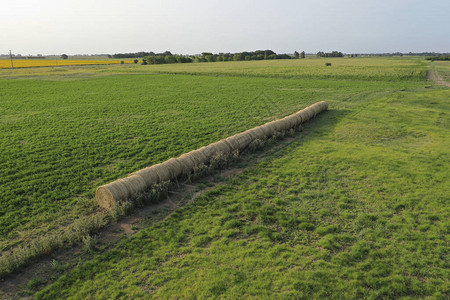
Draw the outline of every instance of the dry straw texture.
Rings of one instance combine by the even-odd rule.
[[[295,127],[319,114],[319,113],[328,109],[328,105],[326,101],[321,101],[289,116],[265,124],[227,138],[196,150],[184,154],[177,158],[172,158],[167,161],[138,171],[131,174],[127,177],[99,187],[96,192],[96,198],[99,205],[106,209],[111,209],[118,203],[145,191],[151,188],[155,184],[175,179],[184,174],[189,174],[198,168],[211,162],[217,155],[224,154],[230,154],[235,150],[240,151],[244,150],[252,141],[265,139],[271,136],[278,131],[283,131]]]

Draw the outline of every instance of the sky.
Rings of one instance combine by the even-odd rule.
[[[308,53],[339,51],[346,53],[428,52],[450,52],[450,0],[297,0],[259,1],[241,0],[220,1],[216,0],[120,0],[3,0],[0,6],[0,53],[7,54],[11,49],[14,54],[30,55],[43,54],[108,54],[144,51],[162,52],[167,50],[180,54],[195,54],[203,52],[234,52],[270,49],[278,53],[290,53],[304,51]]]

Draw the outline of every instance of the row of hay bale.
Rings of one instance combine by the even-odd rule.
[[[96,192],[96,198],[99,205],[104,208],[111,209],[116,203],[130,198],[149,189],[156,184],[175,179],[184,174],[188,174],[194,171],[198,167],[210,163],[211,159],[220,154],[230,154],[234,151],[242,151],[254,140],[267,138],[278,132],[290,129],[310,119],[321,112],[327,110],[328,106],[327,102],[321,101],[293,114],[279,120],[273,121],[227,138],[196,150],[184,154],[177,158],[172,158],[164,162],[140,170],[131,174],[127,178],[122,178],[108,184],[99,187]]]

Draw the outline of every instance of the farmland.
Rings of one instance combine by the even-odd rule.
[[[94,65],[100,65],[121,64],[122,60],[99,60],[77,59],[66,60],[56,59],[14,59],[13,64],[14,68],[21,68],[40,67],[63,66],[71,66]],[[6,59],[0,59],[0,69],[7,69],[11,68],[11,61]],[[133,63],[133,60],[123,60],[123,62],[128,64]]]
[[[197,295],[201,297],[315,297],[371,298],[408,296],[445,298],[449,292],[448,279],[448,168],[450,139],[448,130],[449,90],[426,82],[426,64],[418,58],[382,58],[334,59],[327,58],[283,61],[233,62],[151,66],[125,65],[0,71],[0,133],[1,137],[0,172],[0,245],[5,251],[70,223],[79,217],[98,212],[93,196],[96,187],[142,168],[291,113],[320,100],[328,101],[330,110],[313,120],[275,152],[269,151],[261,161],[197,197],[192,203],[177,209],[165,219],[148,218],[135,235],[111,246],[99,245],[86,262],[78,264],[61,277],[45,281],[38,296],[44,298],[60,298],[69,295],[79,298],[174,297],[187,298]]]

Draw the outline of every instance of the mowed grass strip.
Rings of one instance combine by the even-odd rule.
[[[135,63],[134,61],[129,59],[127,60],[85,60],[87,59],[74,60],[44,59],[13,59],[13,67],[16,68],[44,67],[67,66],[99,65],[120,64],[123,62],[127,64]],[[0,59],[0,69],[7,69],[11,68],[11,61],[4,59]]]
[[[448,170],[450,134],[448,120],[450,90],[417,89],[366,99],[357,97],[352,107],[342,99],[331,104],[334,108],[315,119],[281,151],[271,154],[257,166],[232,179],[225,185],[214,188],[160,222],[150,222],[137,234],[112,249],[97,252],[90,261],[85,262],[36,295],[38,299],[68,297],[101,299],[138,297],[187,298],[346,298],[398,298],[402,297],[446,299],[449,294],[448,238],[450,231],[449,187]]]
[[[183,64],[157,65],[145,66],[145,69],[163,73],[184,74],[206,74],[218,76],[222,75],[235,76],[266,77],[272,77],[306,79],[362,80],[370,80],[393,81],[404,80],[408,81],[415,80],[422,80],[426,77],[425,62],[420,58],[379,58],[368,57],[364,58],[314,58],[302,59],[228,62]],[[325,66],[329,62],[332,66]]]

